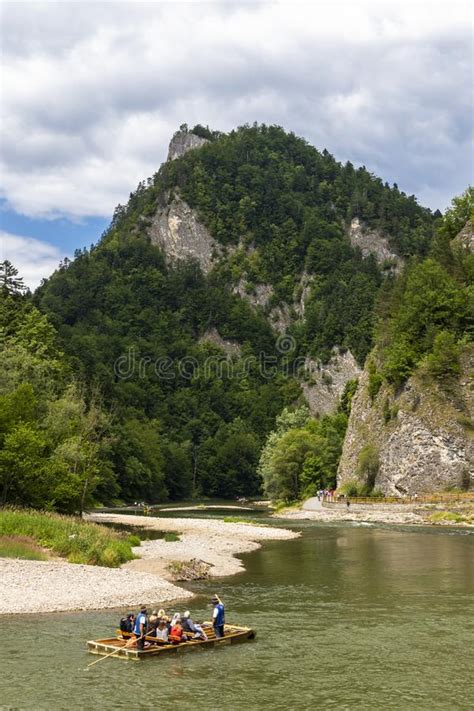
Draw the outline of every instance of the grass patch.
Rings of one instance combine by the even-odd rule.
[[[258,523],[253,520],[249,519],[242,518],[235,516],[227,516],[222,519],[226,523],[235,523],[252,525],[262,527],[267,527],[269,524]]]
[[[287,511],[298,510],[301,506],[301,501],[286,502],[284,501],[278,501],[272,506],[274,513],[278,513],[283,511]]]
[[[40,547],[32,540],[25,537],[11,536],[2,536],[0,539],[0,557],[7,558],[34,560],[48,560],[49,556],[46,552],[42,551]]]
[[[166,532],[163,538],[165,542],[176,542],[180,540],[180,536],[178,533],[172,532]]]
[[[455,512],[440,511],[432,514],[429,518],[432,523],[440,523],[444,522],[455,523],[465,523],[469,524],[472,523],[472,518]]]
[[[52,550],[56,555],[66,558],[70,563],[99,565],[110,567],[116,567],[135,557],[132,551],[132,546],[139,545],[139,539],[135,536],[119,533],[98,524],[86,522],[78,518],[31,510],[3,509],[0,512],[0,537],[26,537],[33,540],[40,546]]]

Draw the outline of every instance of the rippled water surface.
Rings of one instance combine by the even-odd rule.
[[[258,632],[254,642],[140,662],[106,659],[87,670],[85,665],[96,658],[85,652],[85,640],[110,636],[119,613],[105,612],[2,618],[0,708],[55,709],[317,709],[473,709],[474,535],[458,531],[402,530],[360,526],[302,525],[302,538],[292,541],[266,543],[262,549],[245,557],[246,573],[219,581],[192,585],[199,596],[191,605],[198,619],[209,618],[209,596],[216,589],[226,602],[228,621],[252,625]]]

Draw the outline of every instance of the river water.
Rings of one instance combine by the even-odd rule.
[[[0,709],[180,709],[271,710],[306,709],[473,709],[474,534],[443,529],[401,529],[354,525],[309,524],[301,522],[302,537],[296,540],[268,542],[261,550],[243,556],[247,571],[231,578],[191,585],[199,595],[190,605],[197,619],[210,618],[209,596],[216,590],[226,603],[228,622],[252,625],[258,631],[256,641],[141,662],[106,659],[86,670],[87,664],[97,658],[86,653],[85,640],[110,636],[121,611],[48,615],[2,619]]]

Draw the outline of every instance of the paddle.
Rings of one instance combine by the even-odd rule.
[[[141,636],[139,638],[133,637],[122,647],[118,647],[111,652],[104,656],[103,656],[87,665],[86,669],[111,656],[117,653],[117,650],[125,648],[129,646],[131,642],[136,642],[143,638],[145,635],[146,637],[146,632],[143,632]]]

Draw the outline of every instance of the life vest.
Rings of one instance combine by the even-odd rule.
[[[225,615],[224,606],[222,603],[218,603],[215,609],[217,609],[217,614],[213,622],[215,627],[216,626],[221,626],[225,624]]]
[[[145,613],[138,613],[135,622],[134,630],[133,630],[135,635],[141,636],[142,632],[140,629],[140,626],[143,625],[143,632],[146,632],[147,624],[147,617]]]

